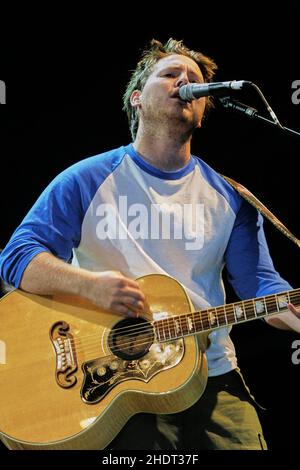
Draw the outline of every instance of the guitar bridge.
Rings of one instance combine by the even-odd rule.
[[[54,347],[56,358],[56,380],[59,386],[63,388],[69,388],[75,385],[77,381],[77,378],[74,374],[78,368],[75,348],[72,334],[69,332],[70,328],[69,324],[63,321],[59,321],[53,325],[50,331],[50,338]]]

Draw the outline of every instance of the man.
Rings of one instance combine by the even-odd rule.
[[[184,285],[196,308],[219,305],[225,302],[221,273],[226,263],[230,282],[241,299],[251,298],[292,289],[290,285],[275,271],[268,250],[262,226],[262,218],[252,206],[248,205],[222,177],[201,160],[191,155],[191,140],[194,131],[200,127],[205,112],[211,105],[209,98],[201,98],[190,103],[180,100],[179,88],[190,82],[204,83],[212,80],[216,66],[210,58],[188,49],[180,42],[171,39],[164,45],[155,40],[144,54],[131,78],[124,96],[124,108],[128,114],[133,144],[81,161],[58,176],[43,193],[14,234],[3,252],[0,265],[2,277],[9,283],[26,291],[41,294],[69,293],[83,296],[99,306],[124,316],[134,316],[143,311],[145,298],[135,279],[149,273],[166,274],[176,278]],[[238,371],[234,348],[229,336],[229,328],[225,327],[211,333],[207,353],[209,368],[209,381],[203,397],[189,409],[177,414],[160,416],[141,414],[133,416],[109,447],[116,449],[260,449],[266,447],[253,400]],[[290,304],[289,309],[296,315],[299,311]]]

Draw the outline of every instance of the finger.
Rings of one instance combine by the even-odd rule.
[[[123,315],[121,316],[130,317],[136,317],[138,316],[136,312],[131,308],[123,303],[118,303],[113,307],[113,311],[116,313]]]
[[[130,296],[126,296],[122,298],[122,303],[128,306],[128,308],[132,308],[135,310],[139,311],[143,311],[144,309],[144,304],[142,301],[135,299]]]
[[[130,287],[137,290],[140,290],[139,284],[134,280],[129,278],[124,277],[122,280],[126,280],[127,282],[128,287]]]
[[[135,300],[138,301],[144,302],[145,300],[145,296],[141,290],[128,287],[127,287],[123,289],[122,290],[122,301],[124,301],[124,297],[130,297]]]
[[[288,309],[293,313],[298,316],[300,315],[300,309],[295,307],[292,303],[289,303],[288,305]]]

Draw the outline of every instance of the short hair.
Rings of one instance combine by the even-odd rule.
[[[131,106],[130,99],[131,95],[134,90],[138,90],[142,91],[147,80],[152,72],[155,65],[159,60],[169,55],[176,54],[187,56],[197,63],[202,73],[205,82],[211,82],[217,68],[217,66],[213,60],[200,52],[197,52],[187,48],[184,44],[182,40],[178,41],[172,38],[171,38],[164,44],[157,40],[152,39],[150,43],[150,47],[146,49],[142,52],[142,56],[131,76],[123,96],[123,109],[127,114],[131,135],[134,141],[138,127],[138,114],[137,109]],[[209,96],[206,102],[205,115],[213,106],[213,101]]]

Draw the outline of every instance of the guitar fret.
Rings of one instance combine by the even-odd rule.
[[[201,321],[203,326],[203,330],[207,330],[210,329],[210,325],[208,315],[208,310],[202,310],[201,313]]]
[[[273,313],[278,312],[277,302],[275,296],[273,295],[269,297],[267,297],[265,298],[267,306],[267,309],[269,314]]]
[[[192,319],[194,326],[195,332],[200,331],[200,327],[199,329],[198,324],[197,316],[199,312],[195,311],[193,312],[192,313]]]
[[[225,306],[221,306],[223,307],[216,308],[217,312],[218,325],[221,326],[227,325],[227,319],[226,315]]]
[[[230,304],[226,306],[227,314],[227,321],[230,325],[231,324],[235,323],[234,306],[234,304]]]
[[[190,332],[189,327],[188,316],[184,316],[185,330],[186,333],[184,334],[188,335]]]
[[[245,309],[245,314],[246,320],[256,318],[256,314],[255,305],[254,305],[253,301],[249,301],[251,302],[246,302]]]
[[[169,320],[169,325],[170,339],[175,339],[176,337],[176,328],[175,319],[174,317],[170,317]]]
[[[247,312],[248,302],[246,301],[242,301],[243,307],[243,321],[246,321],[247,319]]]
[[[166,337],[166,335],[165,324],[167,320],[163,319],[164,320],[161,320],[162,325],[163,339],[164,340],[168,339]]]
[[[245,317],[245,312],[244,303],[242,302],[238,302],[240,303],[235,303],[233,308],[234,312],[235,322],[237,323],[241,321],[244,321]]]
[[[264,296],[263,299],[265,307],[265,311],[267,315],[269,313],[268,310],[266,302],[266,298]]]
[[[253,307],[254,316],[250,317],[253,318],[257,318],[257,314],[255,306],[255,299],[252,299],[252,303]]]
[[[264,298],[258,298],[254,300],[254,304],[257,318],[258,317],[265,316],[266,312]]]
[[[288,297],[287,293],[282,293],[284,294],[276,294],[277,301],[279,309],[279,311],[284,310],[288,309],[287,308],[288,301]]]
[[[170,325],[169,318],[165,321],[167,322],[168,332],[168,339],[170,340],[172,338],[170,329]]]
[[[181,323],[179,319],[179,316],[176,316],[174,319],[175,327],[175,331],[177,339],[178,337],[182,337],[183,336],[183,332],[181,327]]]
[[[223,306],[225,320],[227,325],[228,325],[228,321],[226,309],[226,305]]]
[[[159,341],[161,341],[161,333],[160,331],[161,325],[160,321],[154,321],[153,325],[154,323],[154,325],[158,340]]]
[[[246,316],[246,312],[247,302],[245,301],[243,301],[241,302],[243,311],[242,314],[242,318],[238,320],[240,321],[244,321],[248,318]]]
[[[279,307],[277,295],[274,295],[275,300],[276,304],[277,311],[280,312],[280,308]]]
[[[297,307],[298,306],[300,305],[300,296],[299,292],[291,291],[289,291],[289,294],[290,302],[294,303]]]
[[[236,314],[236,304],[235,304],[232,306],[233,320],[236,324],[237,321]]]
[[[197,312],[196,313],[198,318],[197,320],[196,327],[197,331],[203,331],[204,329],[202,318],[201,312],[199,311]]]
[[[196,330],[195,331],[195,326],[193,318],[193,314],[192,313],[187,315],[187,321],[189,332],[190,334],[195,332]]]
[[[185,316],[181,315],[183,316],[179,316],[179,319],[180,323],[183,336],[187,335],[188,333],[188,329],[186,320]]]
[[[208,310],[208,318],[210,326],[210,328],[216,327],[218,322],[217,317],[217,312],[216,308],[213,308]]]
[[[192,312],[193,320],[195,331],[202,331],[202,325],[200,321],[200,316],[199,312]]]
[[[210,330],[211,328],[211,320],[210,322],[211,316],[210,316],[211,314],[211,310],[209,309],[207,309],[207,320],[209,327]]]
[[[215,313],[217,325],[215,325],[219,327],[220,325],[219,319],[220,317],[220,313],[219,311],[220,307],[215,307]],[[222,311],[222,308],[221,309]]]

